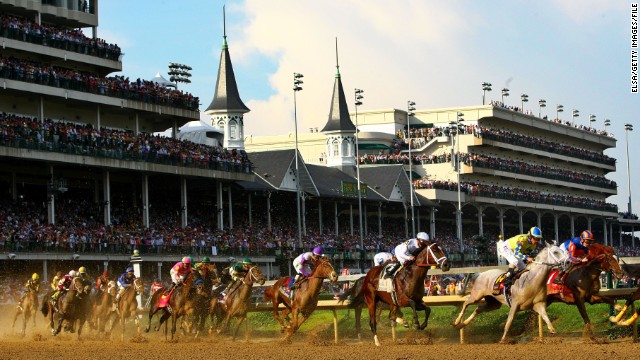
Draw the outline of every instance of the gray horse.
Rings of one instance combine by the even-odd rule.
[[[511,306],[501,342],[505,342],[506,337],[516,313],[520,311],[532,308],[541,315],[551,333],[556,332],[546,312],[546,282],[551,269],[555,266],[563,264],[566,259],[565,254],[558,246],[546,246],[536,257],[535,261],[527,265],[528,271],[524,272],[513,284],[511,288]],[[463,305],[461,311],[453,325],[460,329],[471,323],[477,314],[498,309],[503,304],[507,304],[504,294],[493,295],[493,286],[497,278],[505,272],[499,269],[493,269],[481,273],[476,280],[467,299]],[[466,320],[462,321],[467,306],[478,303],[484,299],[485,303],[478,306],[475,310]]]

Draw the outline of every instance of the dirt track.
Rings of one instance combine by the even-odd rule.
[[[306,329],[306,334],[297,334],[290,343],[283,342],[280,334],[268,334],[253,332],[249,342],[242,339],[234,343],[227,336],[209,336],[203,339],[179,336],[177,341],[167,341],[158,333],[150,333],[120,342],[119,335],[109,339],[90,331],[83,334],[83,340],[78,341],[75,334],[63,333],[56,337],[50,336],[43,319],[39,313],[37,328],[29,326],[25,338],[10,328],[7,318],[0,320],[0,359],[48,359],[60,357],[66,359],[128,359],[132,360],[169,358],[184,359],[274,359],[285,360],[302,358],[314,360],[333,359],[356,359],[360,360],[381,359],[534,359],[583,359],[588,356],[589,360],[604,359],[637,359],[640,347],[628,338],[608,343],[600,344],[577,337],[547,337],[541,341],[530,338],[523,338],[520,343],[511,345],[489,344],[460,345],[456,339],[434,339],[423,333],[415,336],[404,334],[395,345],[386,331],[379,334],[384,345],[377,349],[368,337],[363,343],[352,339],[344,339],[337,345],[333,343],[333,336],[328,326],[316,329]],[[469,342],[482,342],[481,339],[468,339]],[[135,327],[131,323],[127,331],[133,331]]]

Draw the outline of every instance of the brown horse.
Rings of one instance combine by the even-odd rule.
[[[605,297],[599,296],[600,284],[600,275],[602,271],[608,272],[612,271],[616,277],[622,278],[623,274],[622,270],[615,256],[615,252],[612,247],[594,243],[589,247],[589,251],[587,257],[588,261],[574,266],[566,275],[562,284],[556,284],[554,281],[558,274],[557,270],[552,271],[547,282],[547,306],[554,302],[563,302],[569,304],[576,304],[585,324],[583,335],[588,336],[592,336],[592,328],[590,320],[585,307],[585,302],[590,304],[601,303],[605,303],[620,308],[613,299]]]
[[[194,284],[196,277],[192,271],[186,277],[182,284],[178,286],[171,292],[166,306],[160,308],[159,303],[164,293],[164,289],[160,289],[154,293],[151,300],[148,318],[148,323],[145,332],[150,331],[151,322],[152,318],[158,311],[163,310],[158,325],[154,328],[157,332],[164,322],[172,317],[171,338],[173,341],[177,327],[177,320],[183,316],[194,316],[196,311],[196,305],[193,300],[197,290]],[[165,326],[165,339],[168,335],[168,330]]]
[[[111,280],[104,286],[106,286],[105,290],[94,295],[92,301],[92,321],[94,328],[97,328],[98,332],[103,333],[105,330],[105,325],[112,320],[113,316],[117,316],[113,306],[117,291],[117,285],[115,280]],[[112,323],[111,327],[113,327]]]
[[[310,316],[317,306],[318,298],[324,279],[328,278],[332,282],[338,281],[338,275],[328,259],[324,258],[320,258],[314,269],[309,277],[301,282],[299,289],[295,290],[291,300],[285,295],[283,289],[288,283],[291,277],[283,277],[277,280],[273,286],[265,289],[264,299],[272,301],[273,307],[273,317],[280,323],[281,331],[287,330],[287,338],[290,338],[306,319]],[[283,317],[288,321],[290,312],[292,315],[292,321],[286,326]],[[279,304],[283,304],[287,307],[281,312],[278,311]]]
[[[198,337],[200,333],[204,332],[206,320],[209,313],[209,304],[214,298],[212,289],[220,285],[221,283],[221,277],[215,264],[206,264],[197,271],[200,276],[200,279],[204,280],[202,292],[197,292],[197,296],[193,299],[195,304],[195,318],[194,323],[196,330],[195,336]]]
[[[37,292],[29,286],[26,296],[22,301],[22,305],[17,307],[12,326],[14,329],[16,321],[20,315],[22,315],[23,321],[21,332],[22,335],[25,335],[26,330],[26,326],[30,318],[33,317],[33,324],[35,328],[35,314],[37,310],[38,304]]]
[[[366,274],[362,289],[369,312],[370,318],[370,327],[373,334],[375,345],[380,346],[377,334],[377,322],[376,315],[378,303],[381,301],[389,305],[391,326],[395,328],[396,316],[396,308],[410,306],[413,312],[414,328],[423,330],[427,325],[431,309],[423,303],[424,291],[424,285],[429,267],[435,266],[440,267],[443,271],[447,271],[451,268],[449,262],[443,250],[435,243],[424,241],[425,245],[415,257],[415,261],[408,264],[399,271],[392,281],[394,292],[383,291],[379,290],[379,283],[384,266],[375,266]],[[419,310],[425,310],[425,322],[420,324],[417,312]]]
[[[628,309],[635,301],[640,299],[640,287],[639,287],[633,294],[628,297],[624,306],[617,316],[611,316],[610,319],[611,322],[620,326],[629,326],[635,323],[640,315],[640,308],[628,319],[624,321],[620,321]],[[623,264],[622,268],[627,275],[634,278],[640,278],[640,268],[636,265]]]
[[[239,285],[232,289],[230,289],[228,294],[224,303],[219,303],[219,306],[223,307],[226,314],[224,325],[217,332],[228,331],[230,322],[232,318],[236,317],[236,325],[233,334],[233,339],[235,340],[239,329],[242,323],[245,322],[253,286],[254,283],[258,283],[262,286],[265,282],[265,277],[259,266],[254,266],[249,269]],[[247,323],[245,323],[245,333],[247,333]]]
[[[61,330],[63,321],[67,321],[65,328],[66,331],[75,332],[74,327],[76,320],[81,320],[78,332],[78,337],[80,336],[84,317],[83,311],[85,310],[83,301],[87,294],[84,294],[84,284],[81,278],[77,277],[72,280],[69,290],[59,295],[57,300],[54,304],[49,298],[53,292],[49,293],[42,302],[41,310],[44,316],[49,318],[51,331],[52,336],[56,336]],[[57,325],[53,324],[57,319]]]
[[[138,306],[137,295],[143,295],[144,291],[143,283],[141,278],[135,278],[132,285],[125,290],[117,304],[117,309],[121,327],[122,327],[121,340],[124,341],[125,327],[125,322],[127,318],[133,316],[137,329],[137,334],[140,335],[140,323],[136,313]],[[115,324],[114,322],[110,331],[111,332]]]

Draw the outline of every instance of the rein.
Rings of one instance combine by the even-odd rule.
[[[556,262],[554,263],[542,262],[534,260],[532,263],[541,265],[552,266],[557,266],[561,264],[563,264],[567,257],[565,256],[563,252],[563,257],[557,257],[552,253],[550,248],[546,248],[548,255]]]
[[[441,266],[447,259],[445,255],[441,257],[437,258],[432,248],[432,247],[436,246],[436,243],[432,243],[427,247],[427,251],[430,256],[434,259],[435,263],[428,263],[429,257],[428,255],[427,258],[427,263],[415,263],[416,266],[420,267]]]

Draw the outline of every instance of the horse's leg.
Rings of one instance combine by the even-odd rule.
[[[423,309],[425,313],[425,320],[423,324],[420,324],[419,328],[420,330],[424,330],[427,326],[431,311],[431,308],[424,303],[420,304],[419,305],[424,308]]]
[[[126,310],[123,309],[122,313],[120,315],[121,334],[121,341],[124,341],[125,337],[125,320],[128,315]]]
[[[364,295],[368,310],[370,319],[369,322],[370,328],[374,336],[374,342],[376,346],[381,346],[377,336],[376,310],[376,297],[375,293],[371,293],[370,291],[366,291],[363,284],[363,291],[365,291]]]
[[[419,319],[417,312],[418,307],[416,302],[414,300],[410,299],[409,300],[409,304],[412,310],[413,314],[413,327],[416,331],[417,330],[420,328],[420,324]]]
[[[457,320],[456,319],[457,324],[453,324],[459,329],[464,327],[470,324],[477,315],[485,312],[489,312],[501,308],[502,304],[492,296],[486,296],[484,304],[478,306],[469,317],[464,320],[465,321],[460,322],[467,306],[476,302],[469,302],[470,298],[464,303],[463,308]]]
[[[500,343],[505,343],[507,335],[516,313],[519,311],[520,305],[515,303],[512,303],[504,329],[503,335],[500,341]]]
[[[282,334],[285,330],[285,325],[283,320],[280,316],[280,314],[278,310],[279,301],[278,300],[278,294],[276,293],[272,299],[273,304],[272,313],[273,317],[277,320],[280,325],[280,331]]]
[[[577,307],[585,325],[583,331],[583,336],[588,337],[592,337],[593,335],[591,327],[590,319],[587,313],[585,304],[584,300],[576,290],[573,294],[575,300],[575,304]]]
[[[236,325],[233,334],[233,340],[235,341],[236,338],[240,327],[245,320],[247,318],[244,316],[238,316],[236,319]]]
[[[354,309],[355,323],[356,331],[358,338],[359,341],[361,341],[361,317],[362,309],[364,305],[362,304],[358,304]]]
[[[556,331],[551,322],[546,311],[546,301],[536,302],[538,303],[533,304],[533,309],[542,317],[546,324],[551,334],[555,334]],[[582,302],[582,306],[581,315],[583,310],[584,312],[583,320],[586,315],[585,327],[585,331],[587,328],[591,328],[589,319],[585,309],[584,302]],[[580,310],[580,306],[577,304],[578,302],[577,300],[575,304],[579,306],[578,307]]]

